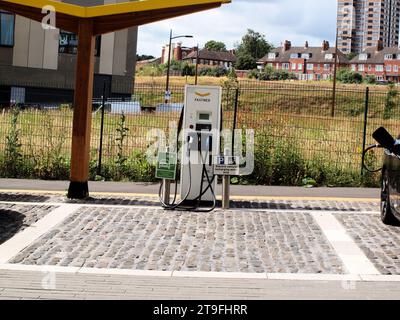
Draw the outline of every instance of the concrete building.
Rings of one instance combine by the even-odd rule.
[[[286,40],[282,45],[283,46],[274,49],[264,57],[258,61],[260,67],[270,66],[276,70],[285,70],[294,73],[299,80],[325,80],[329,79],[333,76],[335,59],[335,48],[330,46],[328,41],[324,41],[320,47],[310,47],[307,41],[303,47],[292,47],[291,42]],[[348,67],[349,62],[345,55],[339,51],[338,56],[338,68]]]
[[[177,61],[181,61],[185,58],[186,58],[188,54],[194,50],[196,48],[193,48],[183,47],[181,42],[177,42],[179,43],[172,43],[171,46],[171,61],[173,60]],[[168,62],[169,44],[166,45],[162,47],[161,63],[164,64]]]
[[[351,37],[351,39],[339,38],[338,46],[341,51],[347,54],[351,52],[360,53],[367,49],[376,47],[379,40],[382,41],[384,47],[398,47],[399,43],[400,2],[400,0],[338,0],[337,26],[339,35]]]
[[[221,66],[227,69],[231,68],[236,61],[235,52],[234,50],[230,50],[225,52],[209,51],[205,49],[201,49],[199,52],[199,64],[204,67],[205,66]],[[181,42],[176,44],[172,43],[171,48],[171,60],[180,61],[185,61],[191,64],[196,64],[197,56],[197,47],[187,48],[189,47],[183,47]],[[161,63],[167,63],[168,59],[169,45],[167,45],[162,47]]]
[[[232,68],[236,60],[235,51],[233,50],[228,51],[224,52],[214,51],[209,51],[205,49],[201,49],[198,54],[199,62],[200,66],[219,66],[228,69]],[[192,53],[188,54],[186,58],[183,58],[184,61],[187,61],[192,64],[196,64],[197,56],[197,48],[193,48]]]
[[[0,12],[0,104],[6,104],[12,101],[27,103],[72,102],[74,84],[77,47],[77,35],[61,30],[44,30],[41,24],[23,17],[5,12]],[[137,27],[128,29],[100,36],[96,39],[94,97],[101,97],[105,81],[110,95],[131,96],[135,67],[137,40]],[[61,2],[90,6],[127,1],[125,0],[65,0]]]

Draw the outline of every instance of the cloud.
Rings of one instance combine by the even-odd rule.
[[[324,40],[334,42],[336,18],[337,0],[301,0],[233,0],[231,4],[224,5],[220,8],[147,25],[139,27],[138,53],[145,54],[161,55],[161,47],[169,40],[169,29],[173,30],[174,35],[187,34],[192,34],[195,39],[182,39],[185,46],[193,46],[198,43],[202,45],[209,40],[217,40],[225,42],[228,48],[233,48],[249,28],[264,34],[268,40],[277,46],[285,39],[291,40],[294,45],[301,45],[307,40],[312,45],[319,45]]]

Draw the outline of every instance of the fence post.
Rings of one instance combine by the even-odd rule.
[[[232,132],[232,156],[235,156],[234,152],[235,136],[235,132],[237,124],[237,117],[239,102],[239,90],[237,87],[235,95],[234,113],[233,125]]]
[[[101,176],[102,170],[102,162],[103,142],[104,122],[105,113],[106,93],[106,81],[104,81],[103,88],[102,104],[101,119],[100,137],[99,156],[99,161],[97,171],[97,175],[100,176]]]
[[[365,156],[364,151],[366,148],[367,128],[368,122],[369,102],[369,87],[366,88],[365,97],[365,102],[364,119],[363,138],[362,155],[361,172],[361,176],[365,175],[364,174],[364,166]]]

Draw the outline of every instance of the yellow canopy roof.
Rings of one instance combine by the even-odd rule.
[[[57,27],[76,32],[79,19],[93,19],[94,23],[94,31],[96,34],[105,33],[133,26],[136,26],[178,16],[218,7],[225,3],[230,3],[232,0],[139,0],[137,1],[86,7],[48,0],[0,0],[0,8],[37,21],[42,21],[43,17],[42,8],[46,6],[54,6],[57,16]]]

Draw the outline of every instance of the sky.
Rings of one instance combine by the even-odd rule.
[[[307,39],[310,46],[320,46],[323,40],[329,40],[333,45],[335,37],[337,0],[232,0],[231,4],[224,5],[220,8],[206,11],[142,26],[139,28],[138,45],[138,54],[149,54],[157,57],[161,56],[161,49],[169,40],[169,33],[172,28],[174,36],[186,34],[194,35],[193,39],[181,39],[183,46],[192,47],[199,43],[201,48],[209,40],[223,41],[229,50],[234,48],[248,29],[252,29],[265,35],[266,39],[275,46],[279,46],[283,40],[290,40],[294,46],[302,46]]]

